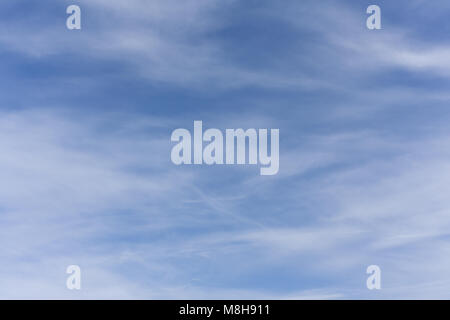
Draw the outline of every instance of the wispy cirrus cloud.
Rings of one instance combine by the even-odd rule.
[[[65,2],[55,6],[46,1],[19,14],[26,1],[2,2],[3,11],[17,14],[0,19],[3,63],[0,123],[0,241],[4,245],[0,251],[0,298],[351,298],[446,297],[448,289],[447,232],[448,137],[447,42],[423,37],[418,26],[411,27],[408,16],[392,18],[396,4],[383,5],[383,30],[374,34],[365,29],[365,4],[306,1],[247,3],[232,1],[132,1],[79,1],[83,11],[83,28],[80,33],[65,30]],[[170,132],[176,128],[188,126],[202,118],[206,126],[221,128],[281,128],[280,173],[268,179],[255,175],[254,167],[175,167],[170,161]],[[77,293],[65,289],[65,266],[79,263],[83,273],[83,289]],[[368,292],[365,287],[367,265],[380,264],[383,276],[381,293]],[[411,11],[423,12],[424,2],[414,0]],[[436,8],[445,3],[438,2],[426,9],[428,20]]]

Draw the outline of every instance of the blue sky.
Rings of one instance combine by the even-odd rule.
[[[294,299],[354,299],[449,298],[449,254],[450,200],[446,192],[450,183],[450,91],[450,26],[448,1],[323,1],[147,0],[6,1],[0,3],[0,244],[0,298],[125,299],[236,299],[247,298]],[[205,128],[280,128],[280,172],[274,176],[260,176],[257,166],[175,166],[170,160],[170,133],[177,128],[192,129],[194,120],[202,120]],[[74,264],[82,268],[82,291],[68,291],[65,285],[67,266]],[[370,292],[366,287],[366,268],[374,263],[382,269],[382,290]],[[82,9],[82,31],[66,30],[66,8],[75,3]],[[382,30],[367,30],[365,9],[375,3],[382,9]]]

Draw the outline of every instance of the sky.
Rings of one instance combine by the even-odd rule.
[[[450,196],[450,107],[450,2],[442,0],[361,1],[269,0],[73,0],[49,1],[3,0],[0,8],[0,299],[443,299],[450,298]],[[171,161],[171,133],[178,128],[193,130],[194,120],[202,120],[204,128],[276,128],[280,130],[280,167],[277,175],[261,177],[258,166],[175,166]],[[66,289],[66,267],[78,264],[82,273],[82,290]],[[74,4],[81,7],[82,30],[66,29],[66,7]],[[373,4],[381,6],[382,30],[368,30],[366,8]],[[381,290],[366,289],[366,268],[377,264],[381,270]]]

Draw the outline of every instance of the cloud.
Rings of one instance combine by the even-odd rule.
[[[365,12],[351,6],[311,1],[279,3],[265,2],[257,7],[233,1],[80,1],[84,25],[80,33],[65,30],[65,7],[56,8],[45,2],[20,16],[0,18],[0,40],[7,63],[1,82],[5,88],[0,111],[0,240],[3,246],[0,252],[0,298],[263,298],[268,299],[442,297],[447,296],[448,204],[447,198],[449,145],[446,43],[419,38],[417,28],[387,19],[384,30],[372,34],[364,28]],[[254,167],[176,167],[170,161],[170,132],[201,118],[209,128],[281,128],[280,171],[275,177],[260,177]],[[70,264],[80,264],[83,274],[83,291],[74,293],[65,289],[65,268]],[[377,263],[382,269],[382,291],[374,294],[365,289],[366,267]],[[13,12],[26,2],[0,5]]]

